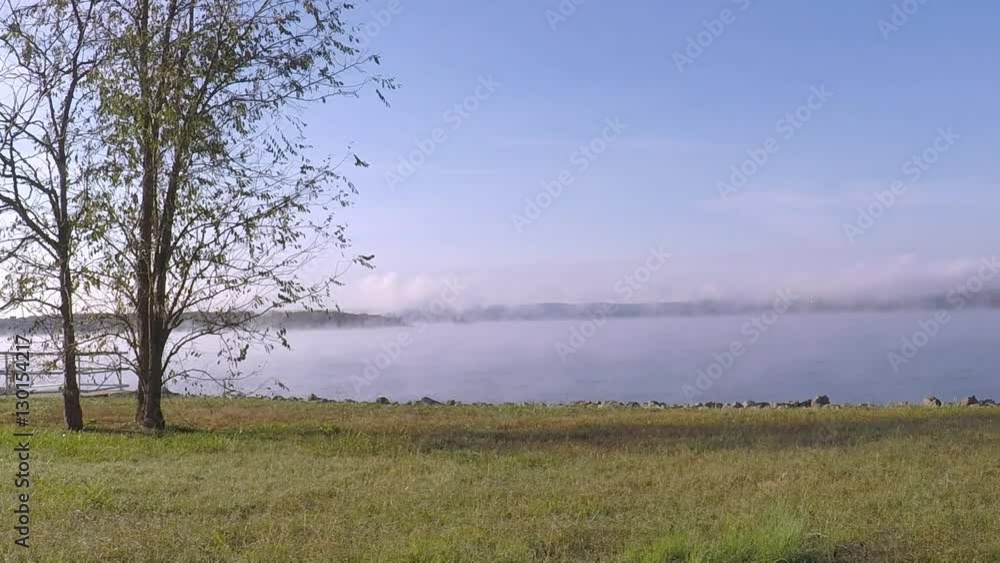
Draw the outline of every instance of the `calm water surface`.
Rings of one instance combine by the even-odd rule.
[[[915,401],[931,393],[947,401],[970,394],[1000,399],[1000,312],[977,310],[952,313],[950,321],[895,372],[887,357],[890,352],[902,353],[903,339],[920,330],[919,322],[933,318],[934,311],[873,313],[798,314],[781,317],[754,341],[754,330],[744,328],[752,316],[680,317],[610,320],[576,347],[570,346],[572,331],[581,328],[582,321],[551,321],[428,325],[425,329],[405,328],[300,331],[291,333],[293,349],[253,358],[261,368],[261,378],[277,378],[296,394],[369,400],[382,395],[401,402],[427,396],[471,402],[606,400],[688,402],[691,389],[702,391],[698,401],[785,400],[827,394],[836,402],[872,402]],[[711,368],[717,379],[698,376],[717,361],[728,362],[724,354],[737,341],[746,351],[727,369]],[[564,343],[564,362],[556,346]]]

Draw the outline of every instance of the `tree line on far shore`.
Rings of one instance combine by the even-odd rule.
[[[371,91],[383,104],[396,82],[373,71],[380,61],[349,23],[352,4],[318,0],[41,0],[0,5],[0,278],[0,311],[60,320],[52,330],[62,357],[64,413],[68,429],[83,429],[77,368],[77,353],[90,349],[121,349],[138,377],[136,423],[158,430],[166,425],[160,402],[164,380],[184,373],[174,370],[200,337],[216,337],[222,344],[219,361],[235,376],[250,346],[288,345],[285,326],[260,320],[277,318],[275,312],[323,309],[345,268],[353,264],[371,268],[373,256],[349,254],[350,240],[334,212],[351,203],[356,187],[343,176],[342,167],[368,165],[348,149],[343,158],[316,157],[306,138],[303,109]],[[316,257],[339,255],[339,262],[320,267]]]

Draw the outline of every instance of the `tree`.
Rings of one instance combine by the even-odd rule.
[[[245,358],[250,341],[287,345],[284,330],[263,322],[264,316],[293,307],[312,307],[322,303],[337,280],[338,271],[308,278],[302,269],[329,247],[345,251],[349,245],[344,226],[334,222],[334,210],[349,203],[356,188],[339,174],[337,160],[311,161],[299,109],[337,96],[356,96],[369,84],[384,103],[383,91],[397,87],[393,80],[366,72],[380,61],[377,55],[363,52],[344,19],[352,4],[302,0],[137,0],[134,5],[110,7],[106,20],[114,54],[100,72],[100,119],[110,159],[102,171],[108,187],[98,199],[102,224],[113,228],[102,237],[105,253],[101,280],[123,340],[132,351],[139,380],[136,420],[148,428],[164,427],[160,393],[172,363],[197,339],[212,335],[223,339],[225,358],[233,367]],[[354,256],[347,261],[369,266],[371,256]],[[353,164],[368,166],[354,155]]]
[[[102,55],[95,25],[100,9],[99,0],[66,0],[61,2],[18,5],[9,2],[0,9],[0,120],[0,262],[4,266],[1,310],[13,308],[49,316],[56,312],[61,320],[61,353],[64,366],[64,415],[67,428],[79,431],[83,426],[77,370],[78,341],[74,313],[74,296],[79,287],[80,233],[88,228],[88,190],[87,167],[93,147],[88,145],[90,112],[94,103],[94,92],[87,84]]]

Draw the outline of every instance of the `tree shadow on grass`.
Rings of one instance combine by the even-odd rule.
[[[145,429],[136,424],[129,423],[111,424],[90,423],[85,426],[81,432],[85,434],[127,435],[138,436],[167,436],[173,434],[195,434],[212,433],[204,430],[186,426],[171,426],[163,430],[155,430]]]
[[[660,424],[619,423],[615,422],[518,429],[442,429],[430,431],[413,430],[404,433],[418,450],[470,451],[523,450],[558,447],[575,447],[614,450],[640,450],[656,448],[680,448],[695,451],[735,450],[740,449],[831,448],[851,447],[888,438],[916,438],[930,436],[940,437],[944,441],[953,441],[957,434],[964,433],[963,444],[994,443],[1000,432],[1000,411],[987,414],[972,413],[942,417],[918,418],[903,416],[867,421],[856,421],[820,418],[805,420],[741,424],[741,420],[673,423],[667,418]]]
[[[847,413],[820,413],[816,416],[763,420],[751,415],[723,417],[716,413],[680,418],[667,415],[647,417],[640,422],[613,420],[602,422],[591,417],[556,417],[513,428],[440,424],[432,426],[398,426],[390,428],[355,428],[351,426],[263,425],[209,431],[190,426],[170,426],[164,431],[144,430],[133,424],[90,425],[83,432],[100,434],[165,437],[180,435],[221,437],[234,440],[324,443],[329,440],[355,438],[416,451],[512,451],[561,448],[578,448],[617,451],[660,449],[685,449],[696,452],[745,449],[772,450],[803,448],[838,448],[855,446],[890,438],[936,437],[944,443],[953,442],[959,436],[967,447],[995,443],[1000,431],[1000,408],[935,416],[924,416],[904,413],[858,421]]]
[[[108,424],[101,424],[91,423],[81,431],[86,434],[97,434],[142,437],[146,436],[157,437],[167,437],[175,435],[208,436],[250,440],[286,440],[290,438],[328,438],[343,433],[344,429],[328,425],[317,427],[305,427],[262,425],[246,428],[230,428],[214,430],[198,428],[191,426],[169,426],[163,430],[149,430],[132,423]]]

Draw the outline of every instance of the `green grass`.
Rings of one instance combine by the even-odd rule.
[[[1000,408],[871,408],[772,410],[661,410],[570,407],[427,407],[170,397],[164,407],[173,429],[161,435],[139,433],[129,424],[130,398],[87,399],[84,405],[89,430],[75,434],[61,430],[58,400],[33,398],[31,550],[13,546],[13,456],[8,454],[1,556],[4,560],[64,561],[631,561],[635,562],[868,561],[1000,561]],[[0,448],[11,452],[13,400],[1,404]]]

